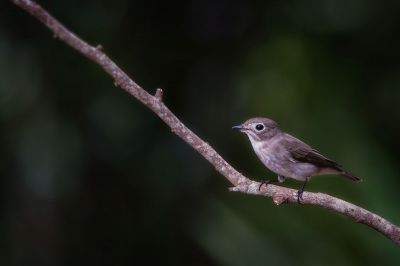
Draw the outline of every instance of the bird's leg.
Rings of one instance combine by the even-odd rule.
[[[308,178],[306,178],[306,179],[302,186],[300,190],[298,190],[297,195],[297,203],[301,204],[300,203],[300,200],[303,200],[303,193],[306,185],[308,181]]]
[[[277,179],[279,183],[281,183],[285,181],[286,177],[281,175],[278,175]]]
[[[285,179],[285,177],[280,175],[279,174],[277,180],[268,180],[261,182],[261,184],[259,186],[259,191],[260,191],[262,186],[265,185],[267,185],[273,183],[282,183]]]

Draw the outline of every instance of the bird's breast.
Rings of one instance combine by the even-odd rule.
[[[305,180],[305,178],[310,177],[316,171],[317,171],[316,167],[311,164],[297,162],[292,159],[291,158],[287,151],[278,145],[274,145],[274,143],[265,143],[263,144],[253,145],[254,150],[259,158],[266,167],[270,170],[278,174],[283,176],[288,177],[299,180]]]

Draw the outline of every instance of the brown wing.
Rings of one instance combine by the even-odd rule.
[[[300,162],[305,162],[310,163],[318,167],[323,168],[330,168],[338,171],[338,174],[343,176],[353,181],[363,181],[358,177],[353,175],[348,172],[339,164],[333,160],[329,159],[322,155],[316,150],[311,148],[311,147],[300,140],[288,134],[285,134],[285,137],[281,139],[282,144],[287,150],[291,159]]]
[[[282,143],[287,149],[293,159],[300,162],[305,162],[310,163],[318,167],[325,168],[331,168],[337,170],[341,172],[344,171],[342,166],[336,162],[327,158],[314,149],[313,149],[308,145],[300,140],[290,135],[286,134],[285,138],[282,139]]]

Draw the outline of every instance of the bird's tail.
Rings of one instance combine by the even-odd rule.
[[[347,171],[344,171],[340,172],[340,175],[345,177],[355,182],[359,182],[363,180],[362,179],[347,172]]]

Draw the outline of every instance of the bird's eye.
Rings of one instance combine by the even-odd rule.
[[[264,125],[262,124],[257,124],[255,127],[256,130],[258,131],[262,131],[264,129]]]

